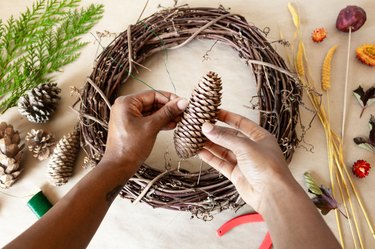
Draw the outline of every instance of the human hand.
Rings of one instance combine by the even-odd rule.
[[[134,174],[140,165],[150,154],[156,139],[156,137],[160,130],[164,130],[173,129],[176,125],[180,118],[180,114],[184,111],[188,103],[186,99],[180,98],[176,95],[166,92],[145,91],[141,93],[118,97],[113,105],[111,109],[106,150],[102,160],[110,161],[115,164],[120,164],[124,162],[129,162],[136,167],[130,172]]]
[[[221,110],[218,115],[219,120],[228,124],[233,128],[222,127],[206,123],[202,127],[202,132],[210,141],[206,143],[204,149],[199,152],[199,157],[204,161],[216,169],[229,179],[235,186],[241,197],[257,211],[260,212],[263,196],[272,188],[275,177],[289,177],[292,175],[288,169],[282,152],[274,136],[264,129],[252,121],[244,117],[225,110]]]

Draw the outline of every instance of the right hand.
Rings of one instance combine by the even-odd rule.
[[[202,127],[203,134],[209,139],[204,148],[199,153],[199,157],[204,161],[216,169],[229,179],[235,186],[242,198],[257,211],[261,213],[262,205],[262,198],[268,191],[272,191],[273,180],[291,176],[282,152],[274,136],[264,129],[252,121],[242,116],[225,110],[221,110],[218,115],[218,120],[226,123],[234,128],[222,127],[206,123]]]

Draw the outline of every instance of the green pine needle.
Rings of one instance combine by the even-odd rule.
[[[80,36],[86,33],[102,18],[104,10],[102,5],[91,5],[86,8],[79,8],[80,0],[38,0],[29,8],[16,19],[12,15],[6,22],[0,21],[0,112],[4,112],[9,108],[17,104],[18,99],[28,90],[33,88],[44,82],[51,80],[50,74],[59,71],[64,66],[76,60],[80,56],[80,51],[87,43],[80,41]]]

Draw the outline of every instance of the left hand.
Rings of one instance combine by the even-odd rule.
[[[167,130],[175,128],[176,125],[180,118],[180,114],[184,111],[188,103],[187,99],[179,98],[177,95],[167,92],[146,91],[136,94],[118,97],[112,107],[110,115],[108,135],[105,153],[102,160],[108,161],[117,165],[123,162],[130,162],[135,168],[131,170],[134,174],[140,165],[150,154],[156,139],[156,137],[160,130]]]

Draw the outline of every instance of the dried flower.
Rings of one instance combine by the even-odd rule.
[[[375,66],[375,44],[364,44],[357,48],[356,49],[356,55],[357,57],[361,62],[370,66]]]
[[[366,12],[361,7],[352,5],[348,6],[340,11],[337,18],[336,23],[336,28],[341,31],[343,32],[347,32],[351,29],[352,33],[356,31],[362,27],[366,20]]]
[[[311,37],[313,41],[318,43],[323,41],[327,36],[327,30],[325,28],[321,27],[322,28],[317,28],[312,32]]]
[[[353,174],[360,178],[364,178],[365,177],[369,174],[369,170],[371,169],[371,165],[367,162],[364,160],[358,160],[353,164],[352,168]]]
[[[331,87],[330,77],[331,75],[331,62],[334,54],[337,48],[337,45],[336,45],[329,49],[329,50],[326,55],[323,63],[322,70],[321,85],[323,90],[326,91]]]

